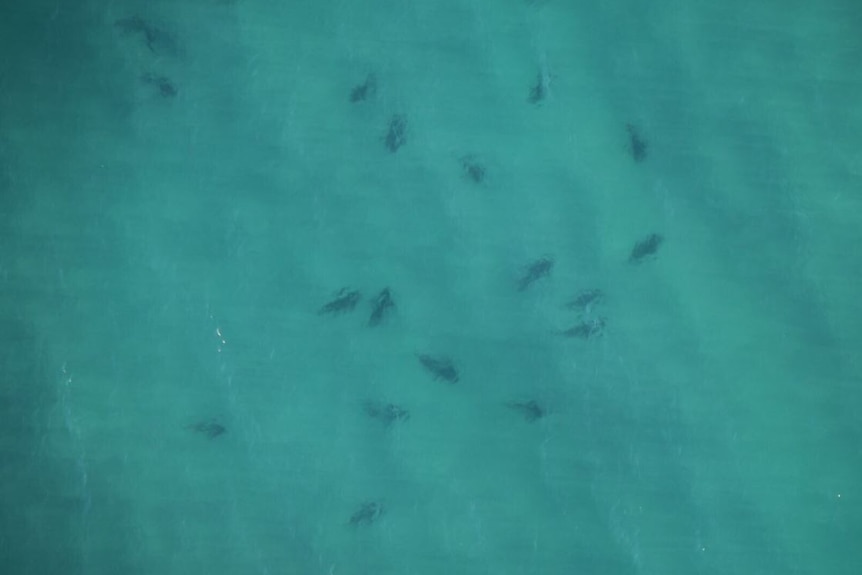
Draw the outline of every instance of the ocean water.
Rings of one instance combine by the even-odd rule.
[[[478,0],[332,2],[237,0],[119,2],[35,0],[0,6],[0,572],[4,574],[603,574],[857,574],[862,564],[862,302],[862,35],[862,7],[848,0],[747,2]]]

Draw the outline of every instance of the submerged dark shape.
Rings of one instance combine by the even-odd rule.
[[[630,123],[625,125],[629,136],[629,144],[631,156],[635,162],[639,163],[646,159],[648,145],[645,140],[641,137],[640,133],[636,126]]]
[[[390,403],[385,403],[369,401],[364,404],[364,408],[367,415],[372,418],[380,421],[387,427],[397,421],[407,421],[410,417],[409,411],[398,405]]]
[[[477,184],[483,183],[486,172],[484,165],[482,165],[476,157],[472,155],[465,155],[460,160],[462,168],[466,177]]]
[[[604,297],[604,295],[602,291],[598,289],[588,289],[580,292],[565,306],[570,309],[577,310],[585,313],[589,313],[594,305],[601,303]]]
[[[527,422],[532,423],[544,417],[548,413],[546,409],[542,407],[539,403],[534,400],[530,400],[525,402],[508,402],[506,406],[521,413]]]
[[[562,332],[563,336],[577,338],[586,340],[595,338],[603,334],[606,324],[605,318],[594,318],[585,320]]]
[[[371,327],[379,325],[383,321],[390,310],[395,308],[395,304],[392,298],[391,292],[389,288],[384,288],[374,299],[372,303],[372,312],[368,324]]]
[[[362,504],[358,510],[352,514],[347,524],[352,527],[365,526],[371,525],[379,519],[384,514],[384,508],[381,502],[374,501],[370,501]]]
[[[343,288],[335,294],[335,298],[322,306],[318,311],[319,315],[331,314],[336,315],[353,310],[361,298],[360,292],[356,290],[350,290],[347,288]]]
[[[405,116],[401,115],[394,115],[390,121],[384,141],[386,147],[390,152],[394,153],[406,143],[407,121]]]
[[[175,41],[171,35],[138,16],[125,17],[115,21],[114,26],[120,30],[123,34],[140,34],[151,52],[158,54],[177,55],[178,49]]]
[[[554,264],[553,258],[547,257],[542,257],[529,265],[518,283],[518,291],[524,291],[539,279],[549,276]]]
[[[664,238],[659,234],[653,233],[635,244],[631,252],[629,259],[629,263],[637,263],[649,256],[652,256],[656,254],[662,243]]]
[[[178,90],[171,80],[164,76],[159,76],[149,73],[141,75],[141,81],[158,89],[161,96],[166,98],[177,96]]]
[[[532,104],[538,104],[546,98],[548,89],[549,77],[547,73],[539,72],[535,83],[531,89],[528,98],[528,102]]]
[[[227,432],[227,428],[218,422],[217,420],[211,419],[186,426],[186,429],[188,429],[204,435],[209,439],[214,439]]]
[[[356,86],[351,90],[349,101],[352,103],[362,102],[375,95],[377,90],[377,80],[375,74],[369,74],[363,83]]]
[[[417,354],[417,357],[424,368],[432,374],[435,380],[443,380],[449,383],[457,383],[459,380],[459,373],[450,358],[443,356],[432,356],[424,354]]]

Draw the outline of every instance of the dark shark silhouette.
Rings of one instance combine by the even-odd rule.
[[[604,298],[604,295],[602,291],[598,289],[588,289],[580,292],[569,302],[567,303],[566,307],[570,309],[580,311],[588,314],[592,307],[602,302]]]
[[[328,315],[326,314],[336,315],[354,310],[361,297],[360,291],[354,290],[350,290],[347,288],[341,288],[335,295],[333,299],[321,307],[318,311],[318,315]]]
[[[605,318],[594,318],[584,320],[572,327],[562,332],[562,335],[572,338],[577,338],[587,340],[601,336],[604,332],[606,324]]]
[[[384,288],[374,299],[372,303],[372,312],[369,320],[368,325],[372,327],[376,326],[383,322],[389,312],[396,307],[389,288]]]
[[[385,403],[369,401],[364,404],[364,409],[367,415],[372,418],[382,422],[387,427],[398,421],[405,421],[409,419],[410,415],[409,411],[398,405],[390,403]]]
[[[214,439],[226,433],[227,431],[226,427],[213,418],[186,426],[186,429],[205,435],[209,439]]]
[[[638,263],[648,257],[655,255],[663,243],[664,239],[660,234],[653,233],[637,242],[632,249],[628,261],[631,263]]]
[[[522,292],[529,288],[532,284],[541,279],[549,276],[553,268],[554,264],[553,258],[545,256],[533,262],[527,267],[518,283],[518,291]]]
[[[533,399],[525,402],[508,402],[506,406],[520,413],[528,423],[532,423],[546,416],[548,411]]]
[[[351,91],[349,99],[351,103],[355,103],[362,102],[376,95],[377,87],[377,80],[375,74],[369,74],[363,83],[354,87]]]
[[[114,26],[124,34],[128,35],[139,34],[143,39],[149,50],[155,54],[173,56],[179,55],[179,49],[175,40],[170,34],[138,16],[132,16],[119,19],[114,22]]]
[[[625,126],[629,136],[629,143],[630,153],[633,159],[637,163],[641,163],[646,159],[648,146],[647,142],[642,138],[638,129],[632,124],[630,123]]]
[[[352,514],[347,524],[352,527],[367,526],[372,524],[378,520],[384,513],[384,508],[381,502],[374,501],[370,501],[362,504],[359,509]]]
[[[383,139],[386,148],[392,153],[397,152],[407,141],[407,120],[405,116],[401,115],[394,115],[391,119],[389,123],[386,135]]]
[[[433,356],[425,354],[417,354],[417,358],[425,369],[432,374],[435,380],[442,380],[451,383],[457,383],[460,377],[457,369],[449,358],[444,356]]]

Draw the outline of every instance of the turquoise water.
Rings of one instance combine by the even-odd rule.
[[[856,574],[862,564],[862,392],[860,388],[862,191],[862,9],[851,2],[651,2],[475,1],[263,2],[256,0],[61,4],[45,0],[0,7],[0,561],[3,574],[643,574]],[[355,289],[360,301],[339,313],[319,313],[324,305]],[[394,303],[370,326],[375,299],[387,287]],[[652,255],[631,256],[651,233],[663,238]],[[602,297],[578,310],[565,305],[591,289]]]

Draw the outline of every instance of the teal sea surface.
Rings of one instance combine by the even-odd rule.
[[[0,9],[0,565],[3,575],[788,575],[859,575],[862,565],[862,5],[855,1],[555,0],[299,0],[79,1],[6,1]]]

